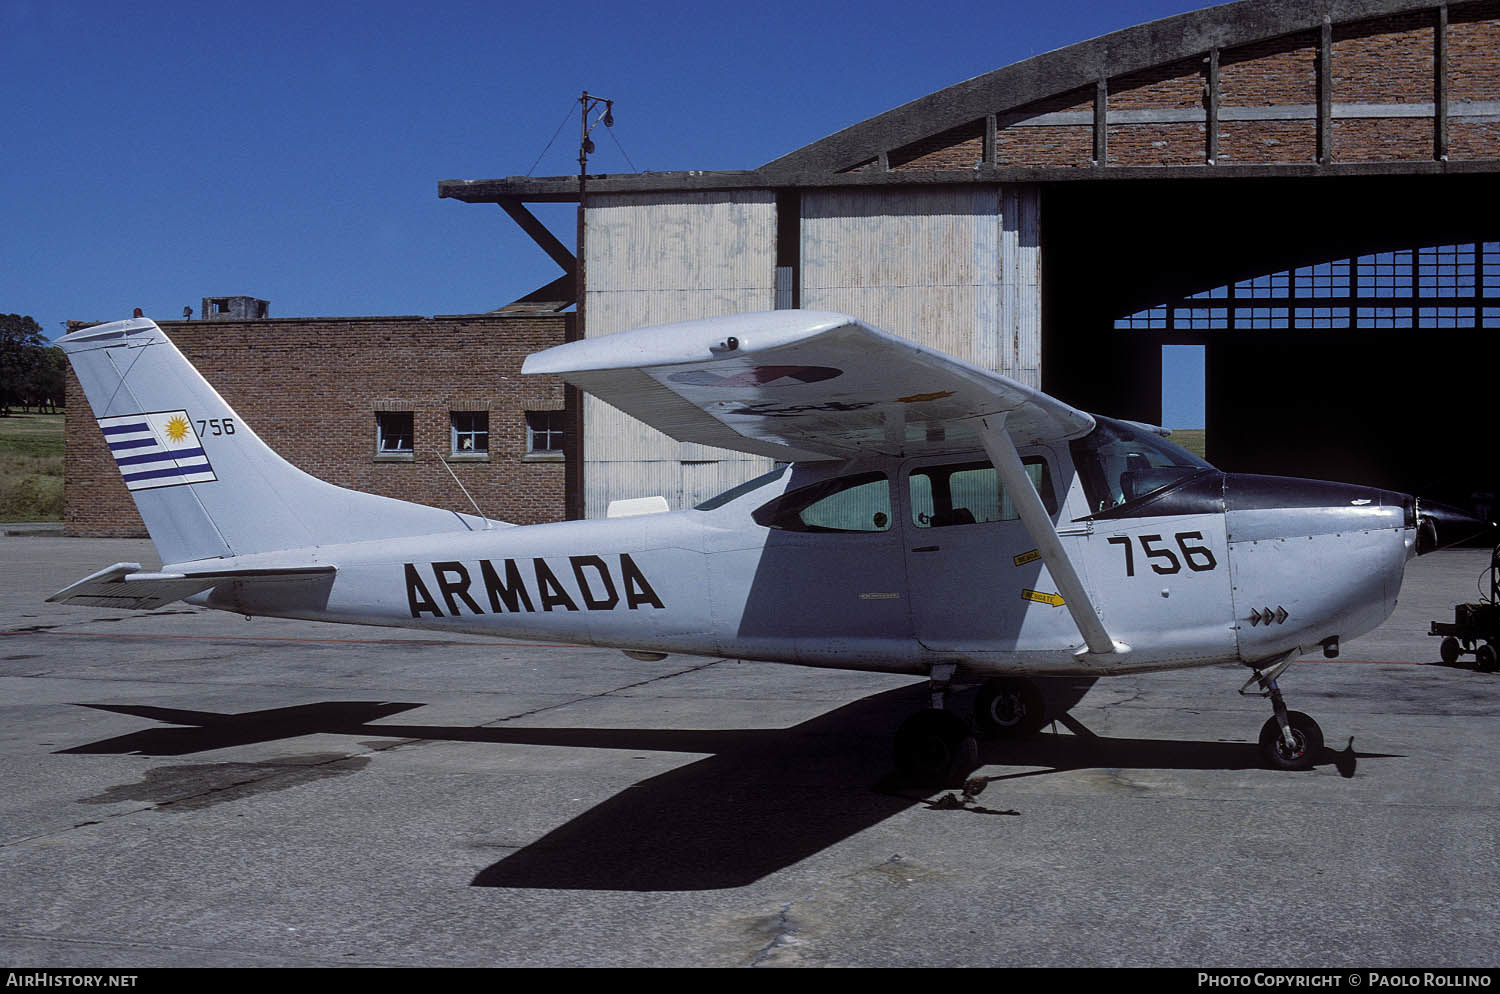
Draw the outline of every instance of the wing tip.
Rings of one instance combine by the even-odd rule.
[[[780,347],[861,321],[838,311],[783,309],[710,317],[639,327],[567,343],[529,355],[521,366],[523,375],[576,373],[708,361],[729,357],[722,346],[731,338],[735,340],[734,354],[753,355],[756,351]]]

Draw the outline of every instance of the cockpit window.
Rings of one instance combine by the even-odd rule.
[[[1073,459],[1092,513],[1098,513],[1131,502],[1213,468],[1195,455],[1161,437],[1134,425],[1108,418],[1096,417],[1097,427],[1088,435],[1071,443]]]
[[[937,527],[1014,520],[1020,517],[1012,498],[999,483],[996,471],[989,462],[971,462],[960,464],[925,467],[911,471],[908,478],[912,519],[917,528]],[[1038,457],[1030,456],[1022,459],[1025,471],[1050,513],[1056,513],[1056,502],[1046,462]]]
[[[874,472],[826,480],[788,493],[755,511],[752,516],[758,524],[772,529],[807,532],[885,532],[891,527],[891,510],[889,480],[883,473]]]
[[[696,505],[694,510],[711,511],[723,506],[751,492],[769,484],[780,478],[788,470],[788,465],[782,465],[770,471],[738,485]]]

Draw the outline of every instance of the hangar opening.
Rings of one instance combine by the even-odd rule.
[[[1322,181],[1252,181],[1209,188],[1179,183],[1054,188],[1044,198],[1047,335],[1043,350],[1044,388],[1074,403],[1154,423],[1163,421],[1161,357],[1166,346],[1199,346],[1204,351],[1206,458],[1228,470],[1350,480],[1432,497],[1475,509],[1489,504],[1500,481],[1487,453],[1500,323],[1500,229],[1478,177],[1384,177]]]

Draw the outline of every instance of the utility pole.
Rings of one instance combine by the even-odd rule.
[[[576,308],[575,319],[569,340],[579,340],[586,336],[586,228],[587,160],[596,147],[590,137],[591,131],[601,123],[608,127],[613,127],[612,101],[583,91],[580,98],[579,197],[576,244]],[[584,469],[583,400],[581,391],[573,387],[566,387],[565,405],[572,413],[570,432],[573,438],[573,454],[569,460],[565,489],[568,519],[580,519],[584,517],[583,473]],[[603,112],[590,123],[590,117],[602,104]]]
[[[584,337],[585,307],[586,231],[587,163],[588,155],[595,151],[595,146],[589,134],[602,122],[606,127],[613,127],[612,101],[583,91],[579,101],[581,106],[580,126],[579,167],[579,202],[577,226],[577,309],[576,335],[580,338]],[[605,111],[590,124],[589,116],[602,105]]]

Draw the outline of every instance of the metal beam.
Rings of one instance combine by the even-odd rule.
[[[576,293],[576,282],[573,274],[564,274],[548,284],[501,308],[501,312],[529,312],[552,313],[560,312],[575,303]]]
[[[496,202],[570,277],[577,273],[577,259],[524,205],[520,197],[511,196],[498,198]]]

